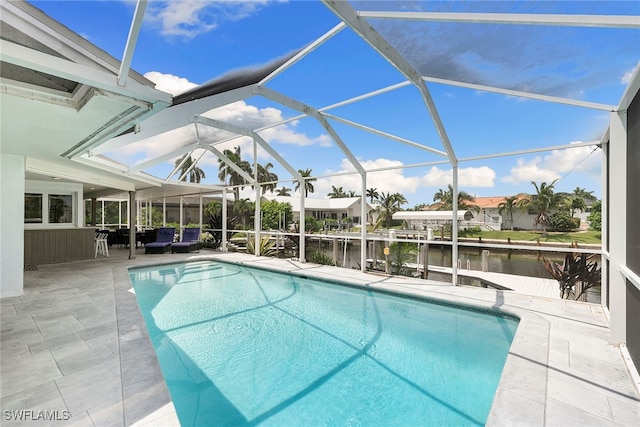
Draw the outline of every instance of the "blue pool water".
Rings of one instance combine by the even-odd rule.
[[[130,276],[166,381],[182,425],[372,426],[377,425],[481,425],[485,423],[518,321],[486,313],[405,298],[324,282],[218,262],[196,262],[130,270]]]

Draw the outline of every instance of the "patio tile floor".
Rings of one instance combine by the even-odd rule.
[[[148,265],[194,258],[194,254],[145,255],[138,248],[136,260],[128,260],[128,250],[111,248],[109,258],[39,266],[37,270],[25,272],[24,296],[0,299],[0,360],[2,425],[86,425],[107,426],[138,425],[179,425],[178,420],[129,282],[126,267],[134,265]],[[608,321],[601,307],[584,303],[557,300],[479,288],[453,287],[437,282],[362,273],[358,271],[229,253],[203,251],[195,258],[214,258],[283,271],[303,271],[306,276],[349,281],[363,285],[516,312],[527,317],[521,324],[527,334],[518,332],[488,422],[493,425],[637,425],[640,418],[640,400],[619,348],[608,343]],[[58,421],[9,420],[6,411],[54,411],[58,417],[67,416],[68,420]]]

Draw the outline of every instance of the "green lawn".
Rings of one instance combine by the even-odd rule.
[[[470,233],[460,232],[459,237],[472,238],[494,239],[507,240],[509,237],[511,240],[530,241],[534,241],[538,238],[541,243],[550,242],[569,243],[574,242],[586,244],[601,244],[601,232],[597,231],[575,232],[548,232],[546,237],[542,236],[542,231],[510,231],[505,230],[501,231],[485,231],[474,233]]]

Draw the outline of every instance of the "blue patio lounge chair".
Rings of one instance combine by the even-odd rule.
[[[183,232],[182,242],[173,243],[171,246],[171,252],[186,253],[192,252],[200,249],[201,245],[199,240],[200,238],[200,228],[185,228]]]
[[[155,242],[152,242],[145,245],[145,254],[161,254],[165,253],[169,250],[174,239],[175,228],[160,228],[157,233],[156,240]]]

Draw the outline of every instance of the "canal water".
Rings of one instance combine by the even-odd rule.
[[[551,278],[542,264],[542,256],[538,257],[536,252],[530,252],[512,251],[512,254],[490,251],[489,262],[489,271],[501,273],[544,278]],[[345,257],[344,241],[339,241],[338,246],[338,265],[348,268],[359,268],[360,262],[360,242],[351,242],[347,244]],[[468,264],[471,270],[481,270],[482,249],[465,247],[458,247],[458,257],[462,269],[467,269]],[[429,249],[429,265],[451,267],[451,247],[431,245]],[[333,257],[333,242],[316,240],[312,238],[307,241],[307,253],[318,249],[329,257]],[[561,264],[563,260],[564,254],[550,253],[543,255]],[[376,251],[378,259],[383,259],[384,242],[376,242],[377,246]],[[372,254],[367,252],[367,258],[371,260]],[[416,258],[410,263],[418,263]]]
[[[510,254],[506,252],[490,251],[488,266],[488,271],[492,272],[532,277],[552,279],[551,275],[545,270],[542,261],[542,257],[546,257],[561,265],[564,260],[565,253],[543,252],[539,257],[537,251],[514,251]],[[349,242],[345,250],[344,241],[338,241],[337,257],[338,265],[348,268],[360,269],[360,244],[356,241]],[[461,269],[482,270],[482,248],[459,247],[458,253]],[[451,246],[430,245],[428,265],[448,267],[452,266]],[[310,237],[307,241],[307,254],[318,249],[328,257],[333,257],[334,251],[332,242],[324,240],[316,240]],[[600,287],[587,290],[587,301],[593,303],[600,303]],[[450,281],[450,275],[430,272],[429,279],[435,280]],[[377,259],[384,259],[384,242],[378,241],[376,249]],[[368,252],[366,258],[371,260],[372,254]],[[417,257],[409,263],[418,263]]]

